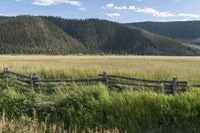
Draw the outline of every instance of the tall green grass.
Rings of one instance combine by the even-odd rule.
[[[9,83],[8,86],[4,86],[1,81],[0,102],[0,110],[1,116],[5,116],[8,121],[20,121],[20,119],[24,117],[30,119],[30,121],[37,122],[38,125],[45,124],[45,130],[50,130],[52,126],[56,126],[66,124],[70,129],[74,129],[78,132],[90,129],[91,130],[97,130],[102,131],[108,129],[113,129],[117,128],[121,132],[127,131],[128,132],[195,132],[199,132],[200,116],[200,91],[196,90],[191,90],[187,92],[175,95],[175,96],[156,93],[149,91],[133,91],[125,90],[120,93],[114,90],[110,90],[102,84],[94,85],[95,86],[79,85],[73,84],[69,86],[65,86],[49,90],[45,88],[41,88],[38,90],[34,90],[29,88],[25,91],[20,87],[13,86],[13,83]]]

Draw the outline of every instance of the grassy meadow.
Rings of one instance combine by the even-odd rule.
[[[191,82],[200,82],[200,73],[198,73],[200,70],[200,57],[179,57],[145,56],[43,56],[39,55],[21,56],[10,56],[6,55],[4,56],[0,56],[0,68],[2,71],[4,67],[8,67],[12,70],[17,72],[29,74],[30,73],[35,73],[42,78],[58,78],[77,77],[81,77],[94,76],[105,71],[111,74],[127,75],[135,77],[151,79],[171,79],[174,75],[178,77],[178,79],[187,80]]]
[[[76,84],[66,85],[54,88],[39,88],[35,89],[30,87],[22,87],[13,79],[8,80],[8,84],[5,84],[4,79],[0,79],[0,132],[10,132],[51,133],[62,133],[64,128],[64,123],[66,124],[71,133],[79,133],[83,132],[90,133],[117,133],[121,132],[134,133],[132,132],[140,133],[159,132],[157,133],[170,132],[175,133],[200,132],[199,123],[200,125],[200,91],[192,88],[185,92],[174,95],[170,95],[149,91],[139,90],[135,91],[127,90],[120,91],[108,89],[105,85],[100,83],[96,85]],[[96,76],[103,71],[113,74],[125,75],[142,78],[153,79],[170,79],[175,75],[180,79],[188,80],[192,83],[196,82],[200,84],[200,57],[172,57],[150,56],[41,56],[37,55],[23,56],[6,56],[0,56],[0,69],[7,67],[14,71],[26,74],[35,73],[41,78],[59,78]]]

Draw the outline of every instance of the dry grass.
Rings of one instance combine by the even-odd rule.
[[[48,125],[45,123],[43,123],[39,124],[38,122],[27,117],[23,117],[19,120],[9,120],[3,116],[1,116],[0,119],[0,133],[63,133],[64,131],[63,124],[58,125],[52,124],[54,125]],[[100,131],[96,130],[93,130],[87,129],[87,131],[82,131],[82,133],[115,133],[119,133],[119,130],[115,128],[116,129],[109,129]],[[71,130],[67,132],[70,133],[76,133],[81,132],[76,130],[78,129],[69,129]]]
[[[137,77],[155,79],[171,79],[175,74],[179,79],[188,80],[191,82],[200,82],[200,73],[198,73],[200,70],[200,57],[174,57],[152,56],[44,56],[38,55],[24,56],[26,55],[18,56],[14,56],[4,55],[0,57],[0,69],[3,69],[4,67],[8,67],[12,70],[23,73],[31,73],[36,72],[40,77],[47,78],[64,78],[69,77],[90,76],[94,76],[103,71],[107,71],[108,73],[126,75]]]

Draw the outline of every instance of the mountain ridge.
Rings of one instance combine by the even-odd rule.
[[[135,27],[105,20],[93,19],[82,20],[68,19],[64,19],[59,17],[33,16],[18,16],[16,17],[0,17],[0,47],[1,51],[0,54],[76,54],[80,53],[93,54],[121,54],[144,55],[200,55],[199,50],[195,49],[185,46],[180,42],[176,40],[166,37],[152,33],[146,31]]]
[[[172,22],[145,22],[127,23],[126,25],[137,27],[148,31],[151,32],[165,36],[176,39],[187,41],[192,41],[197,39],[200,38],[200,21],[176,21]]]

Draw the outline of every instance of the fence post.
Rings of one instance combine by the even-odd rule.
[[[106,72],[104,70],[103,75],[106,86],[107,85],[109,84],[109,80]]]
[[[177,77],[175,75],[173,78],[172,91],[173,94],[176,94],[177,86]]]
[[[36,87],[37,84],[36,83],[37,78],[35,73],[31,74],[30,75],[30,83],[31,87]]]
[[[4,68],[3,74],[5,79],[8,75],[9,73],[9,68]]]
[[[9,72],[9,68],[5,67],[7,68],[4,68],[3,75],[4,80],[6,84],[6,88],[8,88],[8,78]]]

